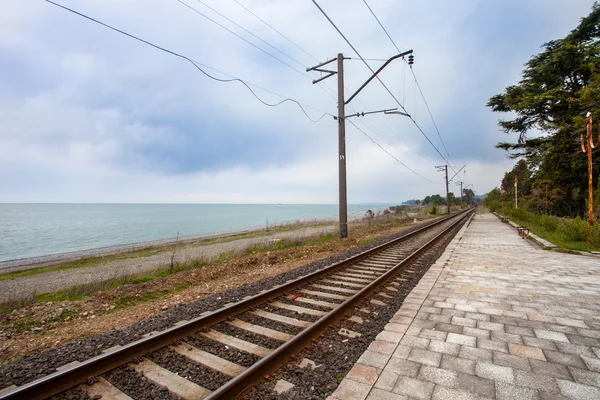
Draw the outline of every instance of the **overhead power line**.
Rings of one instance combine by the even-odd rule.
[[[305,68],[305,65],[293,57],[283,51],[272,45],[249,30],[245,28],[220,12],[207,4],[201,0],[195,0],[211,10],[220,16],[236,26],[252,36],[258,40],[287,57],[299,65]]]
[[[440,133],[424,95],[419,83],[414,72],[413,68],[411,66],[411,72],[414,78],[416,84],[425,104],[427,110],[433,123],[442,144],[450,160],[453,161],[443,140]],[[369,5],[366,0],[363,1],[384,32],[394,46],[398,52],[401,52],[399,48],[391,36],[385,28],[377,16]]]
[[[234,2],[244,9],[249,13],[259,20],[268,27],[274,31],[293,45],[299,49],[307,55],[316,61],[319,62],[319,60],[312,55],[295,42],[282,33],[267,22],[238,1],[239,0],[234,0]]]
[[[273,26],[268,22],[255,13],[247,7],[242,4],[237,0],[234,0],[237,4],[269,28],[275,32],[315,61],[319,62],[319,60],[312,54],[303,48],[294,41]],[[327,84],[326,82],[319,82],[318,85],[322,89],[331,97],[337,102],[337,97],[331,88]],[[369,124],[368,127],[380,137],[385,140],[393,146],[397,147],[397,145],[389,140],[386,136],[381,133],[374,127]],[[379,116],[374,116],[401,142],[401,137],[388,126]],[[363,102],[358,99],[357,100],[365,109],[369,109]],[[352,105],[348,105],[355,114],[357,111]],[[380,61],[388,61],[381,59],[369,59],[367,60]],[[356,58],[349,58],[353,60],[360,60]]]
[[[175,0],[189,9],[201,16],[212,22],[218,26],[232,34],[260,51],[298,73],[302,76],[306,78],[311,79],[301,71],[297,69],[281,59],[265,50],[228,28],[211,18],[195,8],[181,0]]]
[[[340,35],[358,56],[372,73],[375,74],[375,72],[362,56],[336,25],[327,14],[320,6],[315,0],[311,0],[315,5],[321,12]],[[426,139],[434,149],[446,163],[451,164],[446,158],[433,143],[423,130],[417,123],[415,119],[411,116],[409,116],[410,119],[420,132]],[[407,113],[408,113],[404,106],[399,101],[396,97],[391,91],[383,82],[377,75],[376,78],[402,109]]]
[[[388,151],[382,146],[374,140],[363,130],[356,125],[353,121],[348,119],[348,123],[349,121],[356,129],[362,133],[372,142],[391,157],[403,166],[414,174],[425,180],[435,184],[437,183],[425,177],[412,169],[405,164]]]
[[[160,46],[134,35],[100,21],[77,11],[55,2],[51,0],[45,0],[46,2],[105,27],[133,39],[171,55],[185,60],[189,62],[198,70],[206,76],[216,81],[223,82],[231,82],[236,81],[242,83],[251,93],[251,94],[263,104],[270,107],[275,107],[287,102],[295,103],[302,111],[307,118],[312,122],[319,122],[325,115],[329,115],[333,117],[333,114],[325,113],[317,119],[314,119],[310,117],[300,102],[294,99],[287,97],[276,103],[269,103],[260,98],[252,89],[247,82],[239,78],[233,77],[230,79],[223,79],[212,76],[200,67],[201,64],[184,55]],[[213,68],[209,68],[221,73],[223,73]],[[269,90],[261,88],[275,94],[277,94]],[[251,85],[257,87],[259,86],[253,85]],[[224,73],[222,74],[229,75]]]

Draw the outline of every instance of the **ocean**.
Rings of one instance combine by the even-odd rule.
[[[128,244],[195,235],[199,235],[240,230],[247,228],[298,221],[329,218],[337,218],[339,207],[335,204],[305,204],[301,205],[287,204],[0,204],[0,261],[4,261]],[[363,216],[366,210],[387,208],[385,204],[348,205],[349,216]]]

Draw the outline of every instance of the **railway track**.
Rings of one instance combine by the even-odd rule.
[[[411,262],[459,225],[472,213],[470,209],[434,222],[384,244],[340,262],[211,312],[207,312],[192,320],[179,322],[167,330],[151,333],[147,337],[126,345],[114,347],[91,359],[65,366],[55,373],[15,388],[0,395],[0,399],[45,399],[70,389],[92,398],[100,396],[104,399],[169,398],[173,395],[186,399],[235,398],[282,364],[330,326],[341,319],[361,301],[372,296],[371,303],[385,305],[385,290],[394,292],[401,283],[398,273],[407,269]],[[353,331],[347,330],[342,334],[352,337]]]

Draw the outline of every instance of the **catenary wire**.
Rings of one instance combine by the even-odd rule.
[[[236,0],[234,0],[237,4],[264,24],[278,34],[294,45],[314,60],[319,61],[318,59],[297,44],[266,21]],[[232,21],[232,20],[210,7],[200,0],[196,0],[207,7],[250,34],[268,45],[284,54],[284,53],[270,44],[255,35],[240,25]],[[396,144],[392,142],[384,135],[372,126],[369,123],[368,125],[372,131],[393,147],[400,149]],[[325,92],[335,100],[337,99],[331,88],[325,84],[324,87],[319,85]],[[386,125],[384,124],[390,132],[400,140],[401,138]],[[381,59],[372,59],[374,60],[381,61]],[[358,101],[365,107],[364,103]],[[356,112],[352,106],[349,107]],[[298,63],[302,65],[301,63],[294,59]],[[375,141],[371,138],[370,138],[373,142]]]
[[[302,105],[298,101],[288,97],[281,101],[276,103],[269,103],[261,99],[244,80],[234,77],[230,79],[220,79],[209,74],[200,67],[200,63],[198,63],[186,56],[155,44],[139,37],[114,27],[70,8],[50,0],[45,0],[46,2],[96,23],[114,31],[129,37],[157,49],[174,56],[185,60],[189,62],[197,69],[206,76],[216,81],[223,82],[230,82],[237,81],[241,83],[263,104],[270,107],[275,107],[289,101],[295,103],[303,112],[308,119],[312,122],[319,122],[326,114],[334,117],[333,114],[325,113],[317,119],[314,119],[310,117]]]
[[[234,0],[237,4],[260,21],[266,26],[291,43],[315,61],[320,62],[317,58],[280,31],[266,21],[247,7],[242,4],[237,0]],[[319,82],[318,86],[337,102],[337,97],[336,95],[326,82]],[[403,141],[401,137],[384,123],[379,116],[375,116],[392,134],[397,137],[399,141]],[[381,136],[386,137],[382,134],[378,133],[377,129],[371,127],[372,130],[381,137]],[[357,113],[356,109],[351,105],[348,105],[352,112]],[[356,99],[363,107],[368,108],[360,99]],[[388,61],[383,59],[370,59],[368,60],[381,61]],[[353,60],[360,60],[356,58],[349,58]]]
[[[305,78],[311,79],[301,71],[274,55],[265,50],[228,28],[216,21],[190,5],[181,0],[174,0],[201,16],[207,19],[215,24],[225,30],[267,55],[278,61],[289,68],[293,70]]]
[[[271,25],[249,9],[238,1],[239,0],[234,0],[234,2],[244,9],[249,13],[259,20],[268,27],[281,36],[293,45],[299,49],[314,60],[318,62],[320,62],[319,60],[305,50],[299,45],[290,39],[285,35]]]
[[[359,57],[371,72],[374,74],[375,72],[351,43],[326,13],[315,0],[312,1],[334,28],[352,49]],[[409,117],[413,123],[434,149],[447,164],[454,170],[452,165],[433,143],[423,130],[417,123],[415,119],[411,115]],[[391,91],[383,82],[377,75],[376,78],[402,109],[407,112],[403,105],[399,101],[396,97]]]
[[[212,7],[201,0],[195,0],[211,10],[220,16],[236,26],[252,36],[278,52],[285,56],[299,65],[305,68],[305,65],[293,57],[283,51],[272,45],[249,30],[245,28],[217,10]]]
[[[425,177],[412,169],[405,164],[388,151],[382,146],[371,138],[365,131],[356,125],[353,121],[349,120],[348,120],[357,130],[364,134],[367,138],[395,160],[410,171],[423,179],[435,184],[437,184],[437,183]]]
[[[411,68],[411,72],[413,75],[414,79],[431,119],[436,130],[439,138],[444,148],[449,159],[454,163],[442,138],[437,125],[434,119],[432,114],[416,76],[412,67]],[[399,48],[393,39],[383,25],[366,0],[362,0],[367,7],[382,29],[391,42],[399,53],[401,52]]]

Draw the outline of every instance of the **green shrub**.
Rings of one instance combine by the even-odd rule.
[[[434,204],[433,204],[431,209],[431,213],[432,215],[436,215],[438,210],[437,206]]]
[[[558,217],[550,215],[541,215],[539,218],[539,222],[543,227],[549,231],[554,232],[558,231],[558,230],[560,226],[560,220]]]
[[[588,233],[589,228],[588,223],[578,216],[574,219],[563,218],[562,221],[563,226],[562,230],[566,237],[574,241],[586,241]]]

